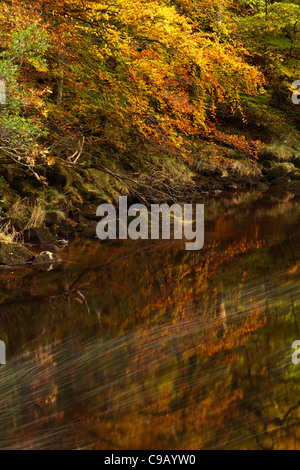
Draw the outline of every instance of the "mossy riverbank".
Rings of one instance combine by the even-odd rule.
[[[77,234],[85,238],[95,238],[97,221],[96,209],[99,204],[107,202],[117,205],[119,195],[127,195],[130,202],[141,202],[145,204],[156,203],[178,203],[204,201],[209,197],[221,197],[229,193],[239,193],[254,189],[263,192],[270,188],[300,194],[300,158],[296,152],[285,155],[276,148],[266,148],[259,155],[255,165],[241,158],[225,168],[215,165],[204,164],[196,166],[196,162],[179,161],[175,162],[168,159],[155,170],[149,166],[149,170],[135,168],[130,171],[127,165],[95,167],[88,165],[74,168],[56,165],[49,167],[45,174],[47,184],[40,183],[36,178],[21,173],[13,174],[10,167],[2,167],[0,179],[1,204],[0,241],[8,243],[14,242],[39,244],[52,243],[60,239],[67,240]],[[3,255],[0,264],[9,264],[9,260],[2,249]],[[31,262],[35,257],[23,261]],[[56,252],[50,247],[49,252]]]

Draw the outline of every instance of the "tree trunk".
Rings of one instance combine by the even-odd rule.
[[[64,74],[62,66],[61,57],[59,53],[58,58],[59,75],[57,83],[57,100],[56,98],[57,105],[60,105],[61,104],[63,100],[64,86]]]
[[[6,83],[4,79],[0,80],[0,105],[6,105]]]

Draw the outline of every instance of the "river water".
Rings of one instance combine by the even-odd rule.
[[[205,247],[200,251],[186,252],[183,243],[176,241],[105,242],[76,239],[62,253],[63,263],[53,267],[0,269],[0,338],[7,344],[7,364],[0,367],[0,449],[7,449],[268,449],[300,449],[300,366],[292,363],[292,343],[300,338],[300,198],[286,193],[254,192],[205,201]]]

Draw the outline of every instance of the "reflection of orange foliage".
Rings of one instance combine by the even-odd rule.
[[[236,324],[234,323],[225,331],[221,340],[218,336],[218,329],[210,329],[203,343],[199,346],[198,351],[205,356],[210,356],[214,354],[235,348],[244,345],[251,333],[264,327],[267,322],[267,317],[263,313],[263,309],[259,308],[244,319],[243,319]]]
[[[156,280],[153,276],[152,272],[145,271],[144,275],[140,278],[140,272],[138,282],[140,286],[139,292],[143,298],[142,305],[138,305],[138,312],[139,316],[148,317],[149,314],[158,311],[163,311],[168,305],[172,304],[173,314],[178,312],[179,319],[188,316],[188,310],[191,303],[207,290],[208,284],[214,277],[220,269],[223,264],[226,264],[251,250],[257,250],[262,247],[263,241],[255,240],[248,241],[245,239],[242,241],[230,244],[224,251],[220,249],[219,245],[215,243],[206,247],[207,254],[195,253],[192,258],[188,254],[184,255],[182,262],[178,265],[173,266],[171,258],[162,274],[163,278],[159,292],[157,292]],[[213,295],[210,295],[210,301]]]
[[[42,441],[44,446],[62,448],[134,449],[181,449],[214,448],[223,443],[234,447],[234,439],[263,432],[263,418],[267,421],[268,430],[282,426],[281,420],[292,400],[286,400],[290,382],[278,380],[271,391],[272,397],[264,397],[266,405],[261,417],[258,412],[257,389],[266,390],[273,379],[263,352],[271,353],[278,345],[271,334],[271,340],[266,333],[266,292],[258,283],[253,284],[252,253],[261,249],[262,242],[244,239],[238,242],[228,242],[224,250],[222,242],[207,245],[203,251],[190,254],[170,247],[147,253],[114,249],[101,251],[103,266],[92,251],[85,271],[80,264],[87,250],[85,246],[75,250],[78,261],[70,271],[65,271],[70,291],[62,296],[53,296],[57,288],[55,282],[50,284],[54,302],[40,302],[42,314],[35,318],[35,331],[42,331],[41,315],[56,342],[59,354],[50,349],[38,348],[29,369],[27,392],[33,406],[23,411],[24,427],[12,428],[10,420],[8,428],[15,446],[38,442],[39,436],[48,436]],[[61,281],[61,274],[53,271],[35,279],[34,292],[49,292],[49,279]],[[72,344],[64,345],[65,332],[68,328],[81,333],[83,328],[93,328],[93,340],[72,339]],[[76,281],[85,294],[91,313],[87,314],[82,303],[74,302],[68,311],[66,303],[78,289]],[[285,315],[280,313],[267,324],[276,332],[285,320]],[[280,437],[280,445],[297,446],[277,430],[276,438]],[[221,304],[225,314],[225,321],[219,314]],[[290,417],[297,417],[298,410],[292,410]],[[255,353],[259,344],[263,349]],[[296,384],[292,393],[297,394]],[[284,406],[279,400],[284,397]]]

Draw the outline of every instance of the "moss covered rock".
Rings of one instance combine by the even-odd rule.
[[[27,263],[32,260],[34,256],[28,249],[21,245],[14,243],[0,242],[0,265],[14,266],[23,265]]]
[[[45,225],[48,227],[52,227],[53,225],[57,225],[62,220],[62,216],[60,212],[54,211],[48,211],[45,218]]]
[[[284,177],[290,173],[290,172],[295,170],[295,168],[293,164],[289,163],[280,163],[276,165],[265,171],[267,172],[267,176],[272,180],[282,177]]]
[[[277,178],[273,180],[272,181],[272,185],[277,186],[286,186],[292,181],[289,178],[285,177],[281,177]]]
[[[24,239],[25,243],[37,243],[37,244],[41,243],[45,243],[50,241],[53,239],[53,235],[51,233],[47,228],[41,228],[34,228],[26,229],[24,232]]]

